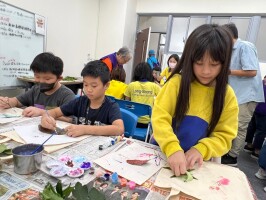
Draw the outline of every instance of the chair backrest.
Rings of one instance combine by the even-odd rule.
[[[144,116],[149,116],[150,119],[151,117],[152,108],[148,105],[134,102],[125,100],[115,99],[115,101],[119,104],[120,110],[121,108],[131,112],[137,116],[138,118]],[[149,136],[151,131],[151,124],[150,121],[147,128],[136,128],[136,129],[132,137],[135,139],[141,140],[147,142]]]
[[[122,108],[120,108],[121,114],[122,114],[122,118],[124,123],[125,133],[123,134],[127,137],[133,137],[133,136],[135,132],[138,119],[138,117],[133,113],[129,111]]]
[[[111,99],[111,100],[115,101],[116,98],[112,96],[107,95],[105,96]]]
[[[150,118],[151,116],[152,108],[148,105],[134,102],[125,100],[115,99],[115,100],[119,105],[119,107],[127,110],[133,113],[139,117],[141,116],[148,115]]]

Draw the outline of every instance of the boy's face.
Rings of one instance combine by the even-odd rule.
[[[83,89],[86,96],[91,100],[96,100],[104,96],[105,94],[106,89],[109,87],[109,82],[106,84],[104,86],[100,78],[100,77],[95,78],[90,76],[86,76],[84,77],[83,78]]]
[[[36,82],[41,83],[46,83],[51,84],[49,83],[54,83],[58,80],[57,76],[53,74],[50,72],[34,72],[34,78]]]
[[[62,80],[62,76],[58,77],[50,72],[34,72],[34,78],[37,83],[40,83],[40,91],[43,92],[52,92],[58,88],[59,81]]]

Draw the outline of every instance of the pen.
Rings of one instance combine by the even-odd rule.
[[[50,116],[47,109],[45,109],[45,111],[48,117],[50,118]],[[57,136],[58,134],[56,128],[55,128],[54,132]]]

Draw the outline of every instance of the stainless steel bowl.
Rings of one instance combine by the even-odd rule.
[[[13,148],[12,151],[13,155],[14,169],[15,173],[20,174],[28,174],[36,172],[40,167],[41,165],[42,159],[43,145],[35,154],[31,154],[34,150],[40,146],[40,144],[26,144]]]

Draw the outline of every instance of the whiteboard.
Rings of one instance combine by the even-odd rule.
[[[33,72],[30,69],[30,65],[36,55],[43,52],[45,47],[45,35],[36,34],[35,19],[35,13],[30,12],[19,8],[1,1],[0,2],[0,87],[20,86],[24,84],[16,79],[19,76],[33,76]]]

